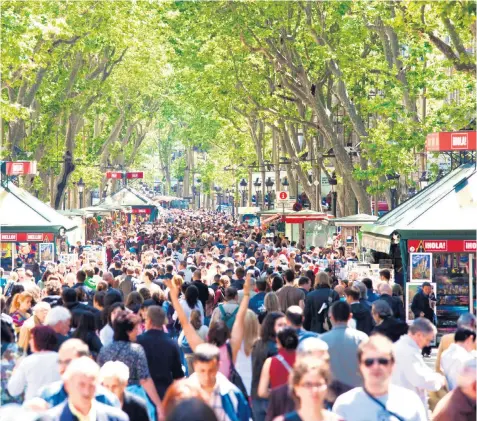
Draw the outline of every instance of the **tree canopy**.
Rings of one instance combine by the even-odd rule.
[[[82,176],[89,188],[105,187],[104,172],[112,168],[143,168],[152,161],[162,170],[169,190],[172,176],[183,176],[189,190],[195,173],[201,177],[205,191],[211,192],[215,183],[224,188],[235,186],[252,165],[261,174],[265,185],[265,169],[286,170],[292,187],[298,181],[315,209],[320,209],[321,197],[315,182],[322,172],[337,179],[340,215],[354,213],[356,200],[361,212],[371,212],[370,195],[390,200],[390,188],[397,187],[403,197],[426,165],[422,156],[426,134],[436,131],[462,129],[475,119],[475,3],[470,1],[330,2],[158,2],[66,1],[24,2],[2,1],[2,158],[18,159],[34,157],[46,176],[26,181],[26,187],[38,191],[58,208],[65,189]],[[192,166],[189,158],[194,150],[205,152],[207,159]],[[170,155],[179,148],[186,152],[181,162],[173,162]]]

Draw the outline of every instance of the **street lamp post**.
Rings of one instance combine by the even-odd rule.
[[[281,183],[283,187],[287,188],[286,189],[287,191],[289,184],[289,182],[287,176],[285,176]]]
[[[337,179],[334,177],[330,178],[329,179],[329,183],[331,186],[332,192],[331,190],[332,200],[331,207],[333,216],[336,217],[337,215],[337,193],[335,190],[334,186],[337,185]]]
[[[199,179],[201,178],[197,179],[197,183],[198,199],[198,209],[200,209],[200,193],[201,179]]]
[[[261,191],[260,186],[261,188],[261,182],[260,182],[258,177],[257,177],[254,183],[256,195],[257,208],[258,206],[260,209],[260,195]]]
[[[79,199],[80,209],[83,208],[83,197],[85,184],[82,178],[83,177],[81,177],[77,184],[78,188],[79,195]]]
[[[219,207],[219,212],[223,211],[222,210],[222,202],[221,198],[222,196],[220,192],[221,192],[221,187],[217,186],[214,187],[214,188],[216,192],[218,205]]]
[[[240,189],[242,196],[242,206],[245,206],[245,195],[247,188],[248,184],[244,177],[240,182]]]
[[[268,210],[272,209],[271,208],[271,191],[274,184],[273,179],[272,181],[271,177],[268,177],[265,184],[266,186],[268,198]]]

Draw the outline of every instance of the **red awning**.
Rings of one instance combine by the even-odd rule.
[[[298,213],[294,214],[287,215],[281,220],[287,223],[296,224],[300,224],[304,223],[308,221],[317,221],[328,220],[332,218],[332,216],[325,213],[321,213],[311,214],[299,215]]]

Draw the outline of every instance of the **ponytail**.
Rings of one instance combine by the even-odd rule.
[[[10,314],[12,314],[13,313],[19,309],[21,300],[20,297],[23,293],[19,293],[14,296],[10,306]]]
[[[13,313],[19,309],[21,303],[25,300],[29,298],[32,300],[33,298],[32,294],[28,292],[24,291],[24,292],[19,293],[14,296],[10,306],[10,314],[12,314]]]

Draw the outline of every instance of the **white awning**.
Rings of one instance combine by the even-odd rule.
[[[384,237],[372,235],[373,234],[362,233],[362,237],[361,246],[367,249],[371,249],[380,252],[384,253],[389,254],[390,250],[391,242],[391,238]]]

